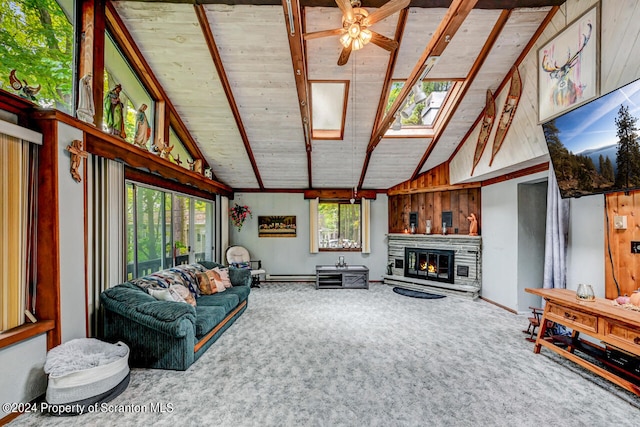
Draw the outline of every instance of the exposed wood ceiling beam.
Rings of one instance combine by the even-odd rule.
[[[519,56],[514,63],[514,66],[518,67],[535,44],[537,40],[559,9],[559,6],[554,6],[549,12]],[[456,148],[447,161],[451,162],[464,144],[473,130],[474,130],[482,118],[484,112],[481,112],[474,123],[469,129],[468,131],[458,144]],[[510,72],[505,77],[501,83],[495,91],[495,95],[499,94],[504,88],[512,76]]]
[[[428,60],[433,57],[437,57],[441,55],[478,0],[454,0],[435,32],[434,35],[427,45],[422,55],[414,67],[397,97],[387,113],[386,117],[378,124],[374,133],[368,144],[366,155],[369,157],[395,119],[395,115],[417,82],[423,75],[429,65]],[[363,167],[359,183],[359,188],[364,181],[368,167]]]
[[[201,28],[226,96],[244,145],[248,157],[260,189],[263,190],[264,186],[260,174],[242,119],[233,95],[232,89],[223,65],[222,60],[209,23],[204,6],[200,5],[194,5],[195,11]]]
[[[504,10],[500,15],[491,33],[487,39],[482,49],[475,60],[467,77],[464,81],[459,95],[456,102],[446,116],[444,123],[440,126],[431,142],[425,151],[412,176],[411,179],[415,179],[419,175],[421,170],[447,126],[474,80],[507,22],[511,14],[511,10]]]
[[[509,9],[529,7],[560,6],[566,0],[478,0],[476,8],[481,9]],[[200,4],[217,4],[238,5],[242,4],[251,5],[279,5],[281,2],[277,0],[170,0],[175,3]],[[452,2],[449,0],[412,0],[409,7],[436,8],[448,8]],[[301,0],[299,4],[303,7],[311,6],[320,7],[337,7],[335,0]],[[377,8],[388,2],[388,0],[365,0],[363,6],[373,8]],[[119,0],[122,1],[132,1],[153,2],[164,1],[162,0]]]
[[[107,2],[105,10],[107,26],[111,34],[116,40],[117,45],[123,50],[127,59],[134,68],[138,75],[143,81],[145,87],[151,91],[152,98],[156,101],[161,100],[165,102],[169,110],[180,128],[180,134],[188,138],[182,140],[187,149],[194,158],[203,159],[204,163],[207,163],[197,144],[188,131],[186,126],[182,121],[171,101],[145,59],[111,2]]]
[[[391,52],[389,59],[387,70],[385,75],[384,82],[380,97],[372,131],[370,138],[373,138],[376,130],[375,124],[379,123],[382,119],[386,105],[387,105],[388,95],[392,82],[393,73],[397,60],[399,49],[399,47]],[[394,39],[399,45],[401,44],[408,16],[408,7],[400,11]],[[365,174],[369,164],[372,152],[366,151],[359,181],[357,185],[358,190],[362,188]]]
[[[311,152],[312,152],[310,125],[311,121],[309,101],[307,67],[304,51],[301,12],[299,0],[281,0],[284,12],[284,17],[286,24],[294,74],[302,123],[305,147],[307,159],[308,187],[313,189]]]

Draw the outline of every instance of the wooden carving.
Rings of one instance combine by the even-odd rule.
[[[473,161],[473,167],[472,165],[471,175],[473,175],[475,168],[479,162],[485,148],[492,129],[495,117],[495,101],[490,89],[488,89],[486,95],[486,103],[481,129],[479,134]]]
[[[83,145],[82,141],[78,140],[73,140],[71,144],[66,147],[66,150],[70,152],[71,162],[70,172],[74,180],[81,183],[81,176],[79,172],[79,168],[83,158],[87,158],[88,154],[87,152],[83,150]]]
[[[500,118],[498,122],[498,126],[493,144],[491,159],[488,166],[491,166],[494,159],[501,147],[512,121],[522,93],[522,84],[519,72],[517,66],[515,66],[512,75],[510,87]]]

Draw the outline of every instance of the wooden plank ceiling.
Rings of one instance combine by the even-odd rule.
[[[303,41],[299,29],[305,33],[340,28],[342,13],[333,0],[291,0],[294,35],[290,36],[287,0],[201,1],[127,1],[113,1],[114,7],[219,180],[238,191],[354,188],[385,190],[449,160],[484,108],[486,89],[497,89],[550,10],[550,6],[562,4],[557,0],[499,1],[479,0],[451,38],[427,78],[460,81],[463,95],[452,108],[444,126],[429,137],[372,139],[381,122],[379,103],[386,103],[388,80],[407,80],[447,16],[450,0],[413,0],[408,8],[374,24],[372,30],[401,42],[395,55],[371,43],[352,53],[346,66],[336,65],[342,49],[337,35]],[[309,102],[302,83],[310,80],[346,80],[350,82],[343,140],[311,140],[304,129],[306,107],[300,101]],[[362,6],[372,13],[386,1],[362,0]],[[294,65],[300,58],[306,67]]]

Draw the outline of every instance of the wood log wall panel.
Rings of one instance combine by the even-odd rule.
[[[510,66],[514,64],[521,52],[546,16],[550,8],[546,7],[530,10],[514,9],[486,60],[457,110],[433,151],[421,170],[426,171],[448,160],[460,142],[460,135],[464,135],[473,124],[484,107],[486,89],[496,90],[504,78],[505,74],[497,64],[507,65],[510,61]],[[461,155],[466,159],[469,155],[466,151],[474,151],[477,138],[477,132],[471,132],[467,140],[452,161],[452,183],[464,182],[470,180],[471,162],[464,162],[464,166],[454,163]],[[508,151],[507,147],[516,133],[513,128],[517,126],[516,120],[518,111],[502,149]],[[479,176],[486,171],[484,157],[476,168],[474,175]],[[528,84],[537,85],[535,78],[522,74],[524,86],[523,92]],[[494,162],[494,167],[504,164],[499,155]],[[492,145],[493,134],[488,142]],[[527,108],[520,105],[519,110]],[[541,159],[536,159],[536,163],[540,163]],[[472,161],[474,152],[470,154]],[[503,105],[496,103],[496,107]],[[465,178],[461,178],[462,172]],[[534,65],[533,71],[537,70]]]
[[[307,188],[307,176],[306,153],[304,142],[304,133],[299,116],[298,96],[289,51],[288,33],[285,25],[282,6],[263,6],[239,5],[231,9],[225,5],[206,5],[205,9],[216,43],[226,48],[220,50],[220,55],[233,90],[233,94],[245,128],[264,185],[268,188]],[[260,71],[256,70],[256,58],[260,58],[259,65]],[[274,118],[280,118],[279,123],[274,123]],[[273,31],[278,26],[282,27],[280,31]],[[268,50],[264,45],[268,39]]]
[[[426,233],[426,220],[430,219],[432,223],[431,233],[438,234],[442,232],[442,211],[452,211],[452,228],[448,234],[459,234],[463,235],[469,233],[469,222],[466,218],[471,213],[475,213],[478,218],[479,226],[481,233],[480,196],[480,188],[466,189],[397,195],[389,197],[389,233],[403,233],[410,228],[409,219],[410,212],[418,212],[418,225],[416,233],[421,234]]]
[[[620,289],[620,295],[629,294],[640,288],[640,254],[631,254],[631,241],[640,241],[640,190],[628,194],[620,193],[613,193],[606,196],[605,237],[605,246],[604,250],[605,258],[605,297],[611,299],[618,296],[618,291],[614,279],[614,275]],[[627,226],[626,230],[615,230],[614,225],[614,216],[626,216]],[[609,249],[612,253],[609,259]]]
[[[175,108],[201,149],[207,162],[212,168],[218,179],[233,187],[258,187],[254,173],[238,173],[238,171],[251,171],[252,167],[246,153],[244,145],[202,32],[193,5],[189,4],[114,2],[115,8],[172,102]],[[171,16],[170,20],[158,24],[158,16]],[[254,64],[254,72],[259,73]]]

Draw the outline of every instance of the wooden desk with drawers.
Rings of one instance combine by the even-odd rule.
[[[576,300],[576,291],[561,289],[535,289],[527,288],[527,292],[540,296],[546,300],[546,304],[537,338],[534,347],[534,352],[538,354],[543,346],[636,394],[640,396],[640,365],[635,369],[624,369],[615,367],[605,361],[604,366],[611,366],[612,369],[605,369],[575,354],[576,344],[580,344],[579,334],[582,333],[602,341],[606,347],[598,350],[604,351],[614,349],[622,354],[627,353],[632,360],[640,356],[640,312],[614,306],[611,300],[597,298],[593,301],[588,302]],[[566,349],[556,345],[552,342],[544,339],[548,320],[565,326],[573,331],[573,340]],[[593,343],[584,346],[595,347]]]

